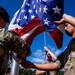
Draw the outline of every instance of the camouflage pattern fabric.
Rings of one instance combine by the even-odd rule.
[[[16,53],[20,56],[24,58],[31,55],[30,45],[29,47],[28,43],[27,45],[25,41],[18,37],[19,36],[15,33],[10,31],[7,31],[3,28],[1,28],[0,31],[0,75],[4,75],[4,74],[6,71],[8,64],[8,60],[9,50],[15,52]]]
[[[4,75],[6,72],[8,65],[8,55],[9,55],[8,51],[5,51],[4,55],[2,56],[0,56],[0,75]],[[1,52],[1,47],[0,50]]]
[[[9,50],[14,52],[21,56],[21,57],[25,57],[24,58],[30,55],[31,55],[30,45],[29,47],[28,43],[27,45],[25,41],[18,37],[18,35],[16,35],[16,33],[8,31],[7,31],[4,29],[0,29],[0,47],[5,51],[9,51]]]
[[[56,62],[59,66],[60,69],[64,67],[64,75],[75,75],[75,38],[73,38],[70,42],[68,46],[65,51],[58,56],[58,58]]]

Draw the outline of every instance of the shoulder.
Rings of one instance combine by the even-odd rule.
[[[74,43],[75,42],[75,38],[71,39],[70,43]]]
[[[13,34],[18,36],[18,34],[16,32],[12,31],[7,31]]]
[[[68,45],[68,47],[67,48],[72,51],[75,50],[75,38],[73,38]]]

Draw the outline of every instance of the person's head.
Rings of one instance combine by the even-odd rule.
[[[72,36],[74,39],[75,35],[75,27],[68,23],[65,23],[65,31],[68,36]]]
[[[0,6],[0,27],[4,28],[5,27],[8,22],[9,24],[9,16],[7,12],[4,8]]]

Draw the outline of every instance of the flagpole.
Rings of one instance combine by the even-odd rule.
[[[46,47],[46,32],[44,32],[44,44]],[[49,72],[46,72],[46,75],[50,75]]]
[[[12,62],[11,66],[10,75],[19,75],[19,64],[14,60],[13,56],[14,54],[16,58],[16,53],[13,52],[12,55]],[[12,25],[16,18],[17,13],[18,15],[19,9],[14,15],[14,16],[11,22],[10,23],[8,30],[11,30],[13,28],[9,27]]]
[[[44,44],[46,47],[46,35],[44,31]]]
[[[14,60],[13,56],[14,54],[16,58],[16,53],[13,53],[12,57],[12,61],[11,68],[10,75],[19,75],[19,64]]]

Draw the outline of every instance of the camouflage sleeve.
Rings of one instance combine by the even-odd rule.
[[[60,69],[62,64],[58,58],[56,61],[55,59],[55,63],[59,64],[58,65],[59,70]]]
[[[67,62],[69,58],[68,58],[71,52],[70,48],[69,50],[70,47],[66,48],[66,50],[63,50],[65,51],[61,53],[57,58],[56,63],[58,64],[60,69],[62,69]]]
[[[8,31],[4,30],[1,31],[0,42],[0,47],[1,45],[4,50],[8,50],[12,51],[16,53],[22,57],[25,57],[30,55],[31,53],[30,47],[27,43],[26,45],[26,42],[13,32]]]
[[[64,66],[64,52],[62,52],[57,58],[56,62],[58,65],[61,70]]]

